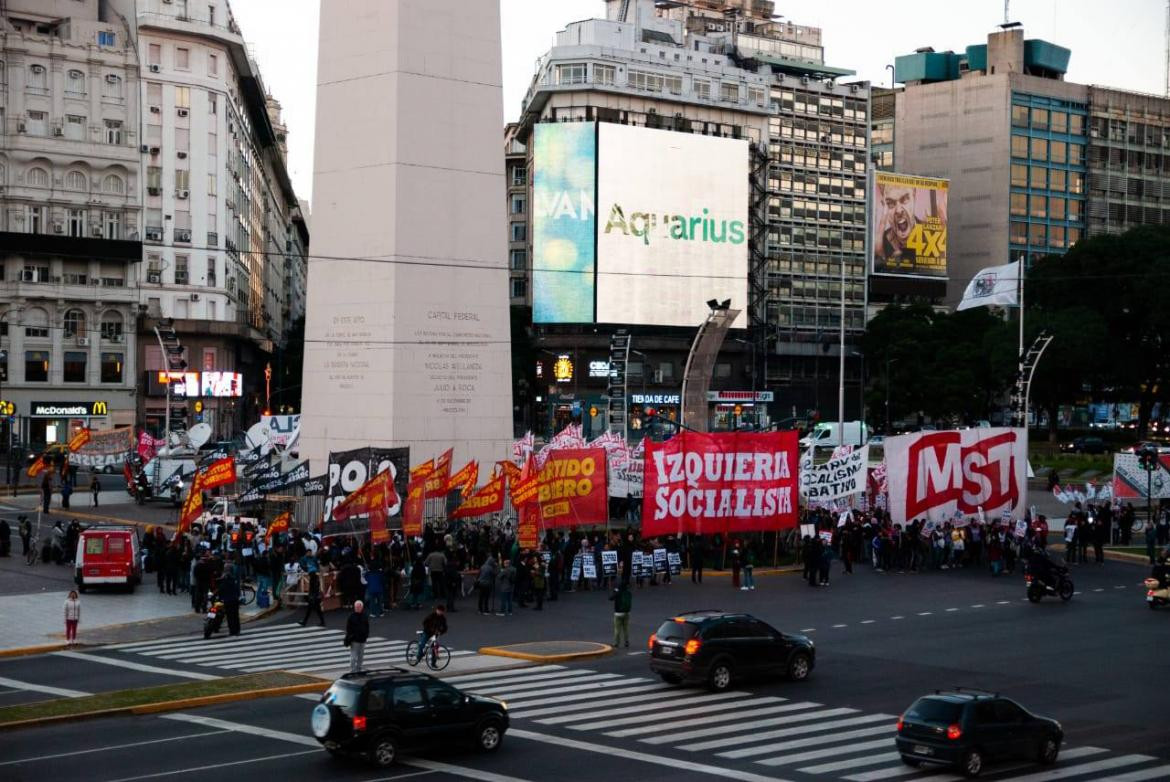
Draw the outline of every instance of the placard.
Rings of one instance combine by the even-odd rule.
[[[611,550],[604,550],[601,552],[602,562],[602,572],[604,576],[611,577],[617,575],[618,559],[618,552]]]
[[[676,576],[681,574],[681,555],[677,552],[672,551],[667,554],[668,565],[671,574]]]
[[[581,578],[582,564],[582,559],[580,554],[574,556],[571,567],[570,579],[571,583],[575,583]]]
[[[631,557],[630,571],[629,577],[640,577],[642,573],[642,566],[643,554],[639,551],[633,551]]]
[[[667,552],[665,548],[658,548],[653,550],[653,571],[660,573],[665,572],[667,568]]]
[[[596,579],[597,577],[596,562],[595,557],[591,554],[583,558],[583,574],[586,579]]]

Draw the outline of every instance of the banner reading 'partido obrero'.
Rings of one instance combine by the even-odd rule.
[[[796,526],[798,477],[797,436],[796,432],[706,434],[684,431],[664,443],[647,443],[645,452],[642,533],[644,537],[685,532],[704,534],[782,529]]]
[[[567,449],[552,451],[539,474],[537,496],[542,524],[547,528],[606,523],[608,518],[608,496],[606,484],[606,451],[601,448]]]

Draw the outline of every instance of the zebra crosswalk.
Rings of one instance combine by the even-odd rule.
[[[221,634],[206,640],[185,638],[109,645],[95,651],[123,657],[135,658],[216,669],[253,673],[275,670],[286,670],[299,673],[319,674],[347,669],[349,664],[349,650],[343,646],[344,632],[337,628],[284,625],[256,630],[234,638]],[[371,636],[366,645],[363,664],[368,667],[404,664],[407,641],[391,640]],[[452,658],[476,654],[474,652],[452,650]]]
[[[450,676],[443,678],[463,690],[506,700],[513,723],[523,722],[573,734],[590,733],[602,738],[668,752],[673,757],[694,752],[698,760],[745,764],[783,774],[786,779],[840,779],[849,782],[956,782],[964,777],[937,769],[904,766],[894,746],[893,733],[898,715],[738,690],[714,693],[668,685],[651,676],[633,676],[555,665],[542,666]],[[1100,746],[1065,746],[1057,764],[1049,769],[1030,762],[990,767],[987,772],[998,780],[1014,782],[1045,782],[1052,780],[1139,782],[1170,778],[1170,762],[1150,755],[1114,753]]]

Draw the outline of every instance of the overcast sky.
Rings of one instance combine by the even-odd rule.
[[[789,3],[777,2],[777,13],[791,13],[794,23],[822,27],[827,64],[856,70],[860,78],[884,85],[890,82],[885,66],[897,55],[928,45],[942,51],[985,41],[986,33],[1003,20],[1003,3],[998,0],[901,0],[897,3],[868,0],[822,0],[818,3]],[[1013,0],[1010,13],[1012,20],[1024,23],[1027,37],[1043,38],[1073,50],[1068,80],[1159,94],[1165,93],[1165,0]],[[282,104],[289,133],[291,176],[299,196],[311,200],[317,36],[319,0],[230,0],[233,12],[260,66],[267,87]],[[550,48],[554,35],[569,22],[604,15],[604,0],[500,0],[502,12],[504,119],[515,119],[539,57]]]

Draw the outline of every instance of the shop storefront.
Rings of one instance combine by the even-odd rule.
[[[572,424],[581,424],[585,439],[592,439],[604,432],[606,427],[606,408],[602,393],[579,394],[568,392],[559,394],[550,394],[547,398],[545,423],[546,428],[544,437],[548,438]]]
[[[102,430],[112,427],[109,400],[99,399],[86,401],[33,401],[29,403],[28,415],[23,417],[21,439],[23,443],[35,450],[51,444],[67,443],[71,437],[83,428]]]
[[[710,431],[761,431],[767,429],[770,424],[769,405],[774,399],[774,393],[770,391],[751,391],[724,390],[708,392],[709,420]]]
[[[628,395],[629,437],[633,442],[649,435],[652,440],[660,440],[670,436],[678,429],[671,424],[681,421],[681,392],[671,392],[632,393]]]

